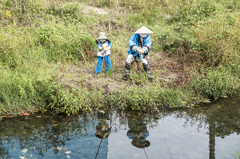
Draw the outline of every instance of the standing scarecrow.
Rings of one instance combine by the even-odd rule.
[[[99,111],[97,116],[98,118],[98,126],[97,124],[96,129],[95,136],[99,138],[100,139],[104,139],[108,137],[111,131],[110,120],[109,116],[109,112],[107,111],[108,112],[103,112]]]
[[[101,70],[103,59],[105,60],[106,70],[107,74],[110,70],[111,72],[111,69],[110,50],[112,47],[112,45],[110,41],[106,36],[104,32],[100,32],[98,37],[96,41],[97,47],[98,47],[98,51],[97,55],[98,57],[98,61],[94,75],[94,76],[99,75],[97,74],[101,72]]]

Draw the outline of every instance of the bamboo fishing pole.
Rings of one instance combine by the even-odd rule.
[[[97,153],[96,154],[95,159],[97,158],[98,153],[101,146],[102,140],[104,139],[101,139],[98,149]]]
[[[147,159],[148,159],[147,153],[146,152],[144,147],[143,149],[146,155]]]

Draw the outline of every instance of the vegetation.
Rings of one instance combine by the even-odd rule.
[[[240,157],[240,155],[237,149],[236,151],[236,156],[238,157],[236,157],[230,153],[233,158],[235,159],[239,159]]]
[[[240,61],[239,57],[240,41],[240,2],[236,0],[196,0],[181,0],[177,1],[171,0],[147,0],[103,0],[99,1],[93,0],[86,1],[82,0],[60,1],[56,0],[0,0],[0,17],[1,21],[0,38],[0,114],[18,115],[26,111],[32,112],[37,110],[68,114],[105,107],[111,107],[116,106],[122,109],[132,109],[136,110],[153,108],[165,105],[172,107],[183,106],[200,102],[206,98],[211,98],[215,99],[236,93],[240,85]],[[153,40],[150,59],[151,65],[155,78],[152,82],[148,81],[144,73],[133,73],[130,79],[126,81],[121,79],[124,73],[124,69],[128,39],[131,34],[144,25],[155,32],[151,36]],[[113,45],[111,52],[112,70],[111,75],[102,73],[96,78],[92,77],[96,63],[96,50],[95,39],[92,35],[96,35],[101,31],[106,32]],[[88,5],[104,9],[109,14],[101,14],[85,6]]]

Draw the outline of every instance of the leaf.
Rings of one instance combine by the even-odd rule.
[[[24,116],[31,115],[28,113],[23,113]]]
[[[54,124],[51,126],[57,126],[59,124]]]
[[[35,117],[41,118],[41,116],[37,116]]]
[[[210,100],[208,99],[206,99],[202,102],[209,103],[210,103]]]
[[[186,101],[182,101],[183,104],[187,104],[187,102]]]

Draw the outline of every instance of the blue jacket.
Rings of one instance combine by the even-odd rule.
[[[129,139],[134,139],[139,138],[133,135],[128,131],[127,130],[127,135]],[[149,132],[147,131],[146,133],[139,137],[145,138],[144,139],[148,137],[149,136]]]
[[[129,48],[127,52],[129,53],[127,54],[130,54],[134,56],[137,56],[137,52],[133,51],[132,48],[134,46],[138,46],[139,42],[139,34],[134,34],[130,37],[129,42]],[[148,49],[148,52],[145,53],[146,56],[148,53],[152,43],[152,41],[149,35],[148,36],[144,38],[144,41],[141,47],[145,45]]]

